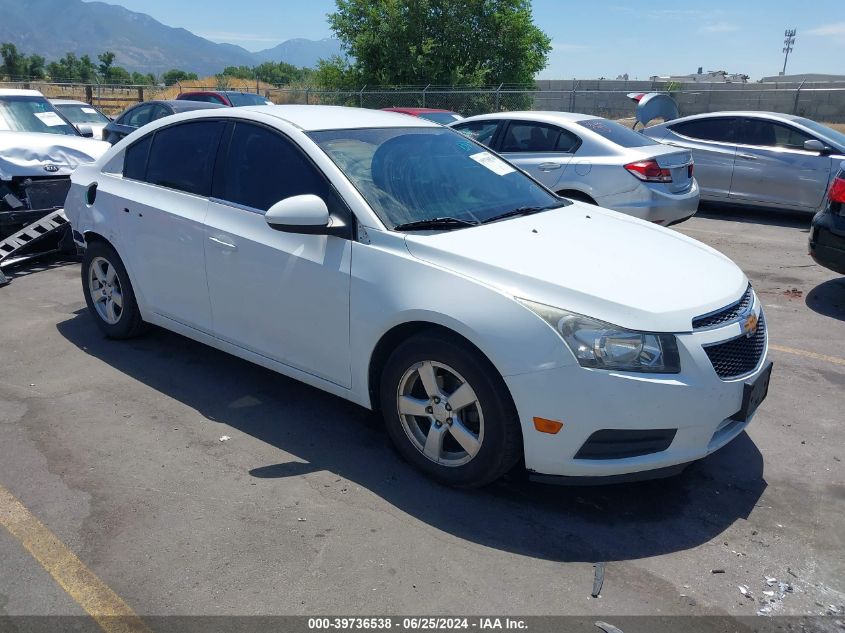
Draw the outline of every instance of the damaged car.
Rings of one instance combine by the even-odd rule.
[[[70,174],[79,164],[93,162],[109,149],[110,144],[83,137],[50,103],[40,92],[32,90],[4,89],[0,91],[0,245],[7,238],[53,211],[62,208],[70,185]],[[0,252],[0,260],[5,254]]]

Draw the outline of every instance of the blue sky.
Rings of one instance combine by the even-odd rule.
[[[845,74],[845,17],[840,0],[757,0],[661,2],[611,0],[607,1],[532,0],[536,24],[550,36],[554,44],[547,69],[539,75],[543,78],[614,78],[623,72],[643,80],[654,74],[687,74],[702,66],[706,69],[746,73],[754,79],[777,74],[783,64],[782,43],[784,28],[797,28],[798,38],[788,66],[787,73],[813,72]],[[325,17],[335,7],[333,0],[237,0],[107,0],[147,14],[168,25],[182,27],[211,40],[238,44],[250,50],[260,50],[294,37],[317,39],[331,36]],[[639,9],[650,4],[677,8]]]

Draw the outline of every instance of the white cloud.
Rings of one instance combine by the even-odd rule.
[[[712,33],[721,33],[732,32],[740,30],[740,27],[736,24],[724,21],[707,24],[699,28],[699,32]]]
[[[817,27],[803,32],[808,35],[821,36],[845,36],[845,22],[839,22]]]

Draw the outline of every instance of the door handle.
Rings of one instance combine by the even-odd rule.
[[[561,163],[547,162],[539,165],[538,168],[543,171],[549,171],[561,168]]]
[[[744,153],[739,153],[737,156],[740,158],[747,160],[757,160],[758,158],[756,155]]]
[[[216,237],[209,237],[210,241],[228,250],[233,250],[231,251],[237,250],[236,244],[232,243]]]

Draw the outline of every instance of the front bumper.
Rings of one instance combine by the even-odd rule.
[[[665,185],[651,185],[643,182],[633,190],[599,198],[595,201],[601,206],[645,220],[658,223],[664,226],[675,224],[687,219],[696,213],[700,197],[699,185],[694,179],[691,186],[687,191],[680,193],[672,193],[665,190]]]
[[[653,470],[658,477],[666,469],[700,459],[717,450],[739,435],[752,419],[732,420],[742,408],[745,383],[753,381],[766,370],[768,340],[759,362],[753,371],[729,380],[719,379],[703,347],[741,335],[741,325],[734,323],[727,326],[677,336],[683,373],[654,375],[586,369],[576,364],[526,374],[504,377],[519,412],[523,433],[526,467],[531,475],[551,475],[571,477],[614,477]],[[645,431],[675,430],[667,449],[652,453],[613,459],[587,459],[576,457],[579,451],[595,433],[608,429]],[[563,422],[563,429],[555,435],[539,432],[534,428],[533,417],[541,417]]]

